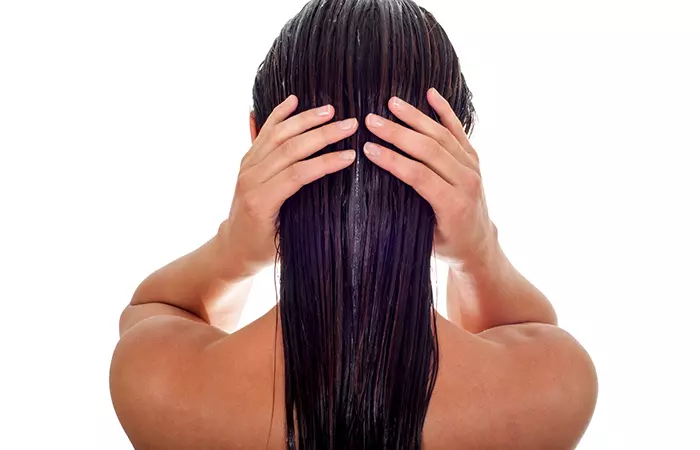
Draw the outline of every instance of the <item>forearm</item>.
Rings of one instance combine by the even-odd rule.
[[[192,313],[208,323],[229,332],[234,330],[239,320],[252,285],[253,276],[236,266],[237,262],[231,252],[226,249],[226,244],[220,232],[210,240],[194,251],[164,266],[146,278],[137,288],[131,301],[130,306],[152,303],[164,303]]]
[[[509,261],[498,244],[496,244],[489,257],[481,266],[462,271],[450,269],[447,284],[447,311],[449,320],[470,332],[477,333],[496,326],[529,322],[537,322],[557,325],[557,316],[551,304],[546,297],[519,272]]]

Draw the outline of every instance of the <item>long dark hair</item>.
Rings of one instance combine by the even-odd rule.
[[[363,124],[366,114],[374,113],[396,120],[387,108],[389,98],[396,94],[438,121],[425,96],[428,89],[434,86],[449,102],[470,133],[475,115],[471,95],[462,74],[457,56],[444,30],[430,13],[409,0],[313,0],[284,26],[258,71],[253,90],[254,112],[259,130],[275,106],[294,93],[300,101],[296,113],[329,103],[335,107],[335,120],[357,117],[360,125],[356,134],[313,155],[350,148],[359,150],[354,165],[309,184],[285,202],[279,214],[277,240],[280,263],[280,312],[284,353],[287,448],[292,449],[421,449],[422,430],[438,370],[439,357],[430,268],[435,219],[431,206],[410,187],[369,161],[360,150],[368,140],[405,153],[372,135]]]

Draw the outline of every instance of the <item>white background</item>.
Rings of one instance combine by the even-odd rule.
[[[248,117],[254,73],[282,25],[302,7],[303,1],[210,2],[152,1],[14,1],[0,1],[0,293],[2,304],[0,394],[0,449],[130,449],[113,411],[108,390],[108,367],[118,336],[118,316],[140,281],[155,269],[206,242],[228,211],[239,162],[249,146]],[[598,408],[580,449],[699,449],[697,430],[700,374],[697,343],[699,229],[700,67],[697,2],[623,1],[422,1],[449,33],[459,54],[479,118],[472,142],[480,154],[490,210],[510,259],[553,301],[563,326],[586,347],[597,365],[600,382]],[[275,302],[271,269],[257,278],[244,321],[249,322]],[[444,306],[445,267],[438,266],[440,304]]]

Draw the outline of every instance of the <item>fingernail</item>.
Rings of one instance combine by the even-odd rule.
[[[350,118],[352,119],[348,119],[338,122],[337,123],[340,129],[345,130],[349,130],[355,127],[357,120],[354,118]]]
[[[354,150],[345,150],[347,151],[343,151],[339,152],[339,155],[340,159],[347,160],[354,160],[356,154]]]
[[[381,148],[376,144],[369,142],[367,142],[364,146],[364,151],[366,155],[371,156],[379,156],[381,151]]]
[[[433,92],[433,94],[439,97],[440,98],[442,98],[442,95],[433,87],[429,89]]]
[[[393,107],[400,110],[404,105],[405,103],[404,101],[397,97],[393,97],[392,100]]]
[[[316,114],[319,116],[327,116],[331,114],[331,107],[330,105],[326,105],[316,109]]]
[[[370,125],[378,127],[384,126],[385,122],[383,118],[375,114],[371,114],[370,113],[369,118]]]

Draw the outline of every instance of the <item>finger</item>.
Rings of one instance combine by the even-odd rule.
[[[257,155],[261,146],[263,145],[267,138],[270,129],[288,117],[298,106],[298,99],[295,95],[291,95],[275,107],[263,124],[257,123],[258,126],[260,126],[260,130],[255,139],[254,144],[249,151],[245,154],[241,163],[242,167],[247,165],[259,159]]]
[[[383,169],[389,172],[405,183],[413,187],[419,195],[429,202],[438,216],[442,214],[448,206],[448,202],[456,195],[457,190],[425,165],[405,157],[383,146],[368,142],[364,148],[364,152],[371,161]]]
[[[456,137],[462,148],[475,158],[476,161],[479,162],[479,158],[477,153],[469,141],[463,125],[460,120],[454,112],[450,104],[435,88],[428,89],[427,97],[428,101],[431,106],[438,114],[443,125]]]
[[[260,187],[258,192],[259,198],[269,202],[274,211],[279,210],[283,203],[303,186],[319,179],[328,174],[336,172],[351,165],[355,161],[356,153],[353,149],[325,154],[308,160],[298,162],[288,167]]]
[[[475,163],[467,152],[463,148],[453,133],[444,126],[434,120],[412,105],[397,97],[392,97],[389,102],[389,109],[396,117],[411,127],[416,131],[430,137],[442,145],[456,160],[469,167],[475,169]]]
[[[298,98],[294,95],[290,95],[282,102],[276,106],[270,114],[265,122],[261,128],[261,133],[267,127],[272,127],[286,119],[296,108],[298,105]]]
[[[405,127],[375,114],[369,114],[366,119],[366,123],[369,130],[381,139],[394,145],[425,164],[444,180],[453,185],[458,185],[460,180],[464,178],[467,167],[459,163],[445,148],[432,138]]]
[[[253,168],[253,177],[260,182],[264,182],[270,179],[293,164],[321,150],[327,146],[346,138],[355,133],[358,123],[357,119],[352,118],[332,123],[289,139],[276,149],[270,152],[266,158]]]
[[[325,105],[321,107],[308,110],[298,114],[279,123],[272,128],[268,130],[268,134],[264,140],[260,143],[255,153],[254,158],[250,161],[250,165],[254,165],[262,161],[273,151],[288,140],[310,129],[329,121],[335,113],[335,111],[332,105]]]

